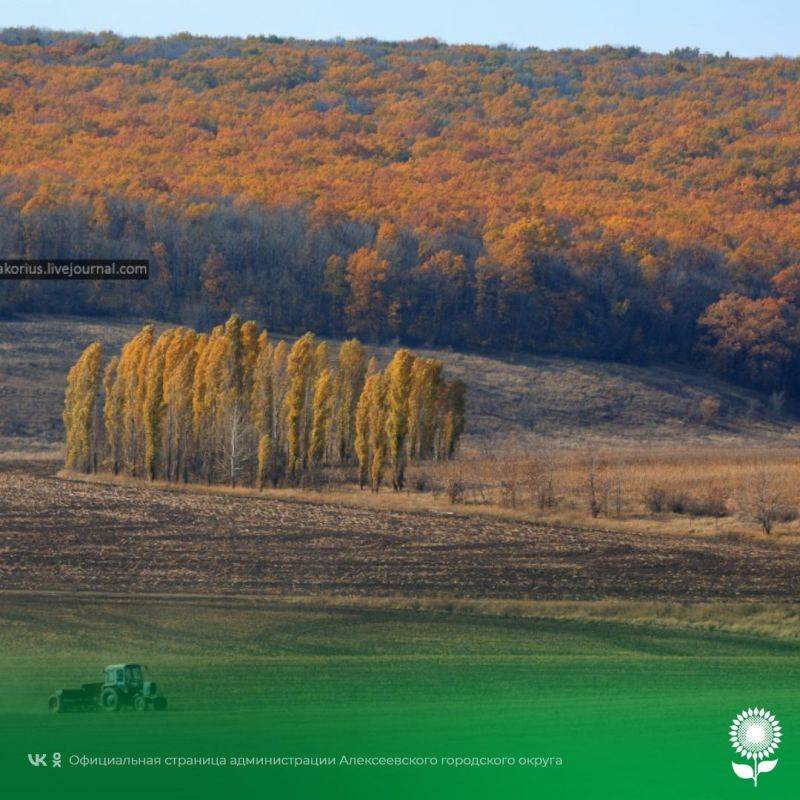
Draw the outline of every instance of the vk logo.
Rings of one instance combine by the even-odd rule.
[[[43,766],[47,767],[46,754],[33,754],[29,753],[27,755],[29,763],[33,766],[38,767]]]

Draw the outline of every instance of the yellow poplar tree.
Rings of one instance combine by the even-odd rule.
[[[297,480],[303,470],[306,453],[305,439],[306,429],[305,420],[310,377],[314,364],[314,356],[316,341],[313,334],[307,333],[296,342],[290,351],[287,362],[287,370],[289,385],[285,400],[289,475],[293,480]]]
[[[188,479],[189,456],[192,435],[193,395],[193,386],[198,354],[198,336],[193,330],[187,330],[174,339],[165,355],[164,386],[165,420],[166,428],[164,436],[166,448],[164,470],[168,480],[177,480],[182,475],[185,483]]]
[[[210,483],[213,479],[215,466],[226,461],[222,451],[227,439],[226,425],[228,416],[236,401],[236,391],[232,384],[235,379],[235,361],[231,352],[235,340],[225,332],[210,343],[210,352],[206,367],[206,429],[202,436],[203,440],[202,456],[206,471],[206,480]]]
[[[78,360],[68,373],[63,419],[66,433],[65,464],[67,468],[88,472],[92,470],[95,457],[93,430],[95,404],[100,385],[102,346],[99,342],[94,342],[85,349]]]
[[[128,472],[134,476],[138,476],[143,456],[143,438],[142,411],[146,389],[145,378],[147,363],[154,336],[154,326],[147,325],[123,348],[120,358],[119,372],[122,383],[122,418],[123,422],[122,439],[125,464]]]
[[[150,355],[154,340],[154,328],[151,324],[143,330],[134,366],[135,372],[133,384],[133,403],[131,411],[132,415],[130,427],[134,440],[134,475],[138,474],[143,470],[146,449],[145,434],[145,403],[147,395],[147,376],[149,369]]]
[[[244,352],[242,336],[242,322],[238,315],[233,314],[225,324],[224,334],[229,344],[227,352],[228,362],[226,366],[228,373],[227,379],[228,387],[234,389],[237,394],[241,394],[244,375],[243,370],[243,356]]]
[[[338,366],[336,412],[336,430],[338,459],[345,464],[351,459],[354,450],[355,440],[354,420],[358,401],[364,386],[366,371],[366,355],[363,347],[355,338],[341,344],[338,356]]]
[[[314,374],[318,375],[329,366],[329,349],[326,341],[320,341],[317,345],[314,352],[314,362],[313,366]]]
[[[411,386],[411,374],[414,357],[407,349],[399,349],[394,355],[386,371],[386,440],[392,473],[392,485],[397,492],[403,488],[406,462],[406,451],[405,442],[408,429],[409,401]]]
[[[222,388],[219,384],[219,377],[223,371],[221,364],[227,355],[228,344],[221,327],[217,326],[212,332],[207,341],[203,341],[193,381],[193,438],[198,469],[203,472],[207,483],[211,482],[213,477],[216,415],[218,397]]]
[[[162,440],[164,407],[163,389],[164,384],[165,355],[170,342],[175,337],[176,329],[171,329],[162,334],[151,349],[145,375],[145,388],[142,413],[144,436],[144,472],[150,480],[154,480],[157,476],[161,458],[163,444]]]
[[[443,437],[442,458],[452,458],[457,448],[459,440],[465,426],[465,410],[466,388],[464,383],[459,380],[454,380],[448,385],[446,399],[446,408],[443,425]]]
[[[275,346],[273,350],[272,379],[272,418],[273,422],[271,443],[273,467],[273,482],[275,482],[279,474],[285,473],[287,456],[286,433],[286,419],[285,408],[288,383],[287,365],[289,348],[285,341],[280,341]]]
[[[323,369],[316,381],[312,406],[312,422],[311,427],[308,460],[312,468],[318,466],[324,458],[328,435],[332,419],[333,381],[333,373],[328,369]]]
[[[260,491],[262,489],[271,469],[272,453],[272,448],[271,437],[269,433],[263,433],[259,438],[258,444],[257,463],[257,486]]]
[[[253,424],[259,433],[272,432],[273,400],[273,347],[269,342],[267,332],[263,331],[260,336],[257,343],[257,353],[254,365],[253,372],[251,399],[251,412]]]
[[[362,490],[369,480],[370,462],[370,441],[369,437],[370,427],[370,414],[371,398],[374,391],[374,382],[378,377],[371,374],[367,379],[364,387],[358,399],[354,423],[355,432],[354,439],[354,448],[359,465],[359,486]]]
[[[259,345],[260,339],[258,327],[254,321],[248,321],[241,326],[241,396],[249,401],[252,394],[253,381],[256,362],[260,351]],[[266,337],[266,330],[262,333]]]
[[[104,404],[104,425],[106,446],[113,473],[118,474],[121,468],[122,448],[122,439],[123,383],[119,375],[120,358],[116,356],[109,361],[104,373],[103,383],[105,399]]]
[[[195,366],[192,378],[191,443],[191,463],[194,469],[198,467],[201,458],[200,447],[202,436],[202,428],[206,413],[206,386],[205,381],[206,367],[210,350],[209,345],[210,337],[205,334],[200,334],[197,339],[195,347]]]
[[[384,466],[386,459],[387,440],[386,431],[386,382],[383,375],[375,374],[368,379],[367,383],[371,385],[368,416],[369,423],[370,478],[372,490],[378,492],[382,483]]]
[[[408,434],[409,452],[412,459],[423,459],[431,457],[434,451],[436,430],[438,418],[442,381],[442,364],[439,360],[418,358],[413,364],[411,378],[411,390],[409,398],[409,430]]]

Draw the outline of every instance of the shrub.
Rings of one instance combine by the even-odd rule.
[[[758,418],[761,405],[757,399],[753,398],[748,398],[746,405],[745,414],[746,419],[751,422]]]
[[[664,511],[667,505],[667,493],[664,489],[656,487],[649,487],[644,496],[644,502],[647,509],[653,513],[660,513]]]
[[[724,493],[717,487],[713,487],[704,498],[699,498],[682,491],[669,491],[659,487],[650,487],[645,494],[644,501],[646,508],[653,513],[659,513],[668,512],[678,514],[687,514],[693,516],[706,516],[719,517],[726,516],[728,512]]]
[[[776,391],[771,393],[768,399],[770,410],[774,416],[779,417],[784,413],[786,396],[784,391]]]
[[[686,512],[694,516],[702,516],[718,518],[727,516],[728,511],[725,493],[720,487],[711,487],[704,498],[691,498]]]
[[[501,480],[499,484],[499,505],[503,507],[508,507],[512,508],[516,507],[516,483],[512,480]]]
[[[798,519],[798,508],[791,506],[782,506],[777,509],[775,516],[775,521],[781,523],[789,523]]]
[[[701,399],[698,404],[698,411],[699,417],[702,423],[708,425],[716,423],[719,419],[722,406],[720,400],[716,397],[712,396],[708,396]]]
[[[555,507],[556,503],[556,499],[554,489],[552,476],[551,475],[539,483],[535,488],[536,502],[540,510],[544,511],[545,509]]]
[[[463,502],[465,490],[463,482],[457,478],[449,478],[446,483],[445,491],[449,499],[452,504]]]
[[[667,495],[667,500],[666,504],[667,510],[673,513],[680,514],[688,513],[688,510],[691,505],[691,499],[688,494],[681,492],[672,492]]]

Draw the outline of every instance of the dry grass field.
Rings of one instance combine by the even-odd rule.
[[[277,491],[273,496],[365,508],[463,513],[585,528],[606,527],[628,532],[739,538],[762,536],[757,505],[767,497],[776,508],[772,536],[800,536],[795,510],[800,508],[800,425],[791,412],[772,399],[693,372],[524,355],[472,354],[422,350],[444,361],[449,374],[462,378],[468,385],[468,426],[457,462],[410,467],[407,493],[363,494],[337,474],[322,492]],[[99,319],[32,317],[0,322],[0,458],[17,460],[46,457],[58,459],[63,432],[60,417],[66,372],[83,348],[93,340],[101,340],[111,355],[140,327],[142,321],[110,322]],[[713,397],[719,413],[709,415],[702,402]],[[390,348],[376,348],[379,357],[385,358]]]
[[[59,451],[63,437],[61,416],[67,371],[87,345],[96,340],[102,341],[110,353],[117,353],[124,343],[140,325],[134,322],[83,319],[78,320],[44,317],[34,317],[21,320],[0,320],[0,451],[16,451],[21,454]]]
[[[521,449],[493,458],[467,458],[447,464],[422,465],[411,470],[411,484],[433,487],[440,505],[445,505],[456,491],[460,508],[548,523],[588,526],[602,525],[641,532],[740,537],[765,535],[764,521],[770,526],[769,536],[800,537],[800,450],[793,443],[771,446],[745,442],[740,445],[628,445],[617,447],[590,447],[580,450],[560,449],[544,442],[527,452]]]
[[[517,449],[615,447],[636,443],[641,446],[685,444],[711,445],[768,444],[800,440],[800,428],[795,417],[775,409],[771,399],[698,373],[660,367],[645,367],[518,354],[468,354],[439,350],[420,350],[424,354],[443,360],[449,375],[463,379],[468,387],[468,428],[462,444],[466,457]],[[37,451],[56,448],[62,440],[61,410],[66,372],[84,348],[95,339],[104,343],[108,355],[118,352],[123,342],[141,327],[141,320],[128,322],[34,316],[0,323],[0,450]],[[709,396],[718,400],[720,412],[711,419],[704,417],[701,404]],[[385,359],[391,348],[374,348]]]

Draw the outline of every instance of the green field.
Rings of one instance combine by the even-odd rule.
[[[22,797],[54,796],[307,797],[682,797],[715,798],[753,790],[752,783],[733,776],[726,727],[742,706],[766,705],[779,715],[787,733],[776,772],[762,778],[757,791],[773,797],[795,796],[800,783],[800,760],[794,734],[800,721],[800,645],[794,641],[717,632],[573,619],[517,619],[476,615],[278,605],[256,608],[233,604],[63,602],[6,598],[0,604],[0,660],[5,690],[0,700],[0,748],[5,783]],[[97,679],[104,664],[122,660],[141,660],[171,700],[168,713],[47,715],[46,696],[55,688]],[[438,756],[436,766],[69,766],[69,756],[301,756]],[[444,757],[561,757],[561,766],[455,766],[441,761]],[[62,769],[30,767],[25,754],[62,752]]]

